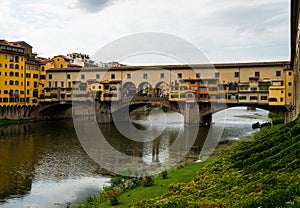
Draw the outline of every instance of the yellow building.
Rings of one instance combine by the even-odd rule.
[[[32,54],[32,46],[23,41],[13,42],[9,42],[5,40],[0,40],[0,70],[1,68],[0,77],[0,106],[33,105],[38,105],[40,101],[42,101],[44,97],[44,88],[46,84],[46,71],[45,66],[48,61],[47,59],[36,58],[36,54]]]
[[[19,105],[25,103],[25,72],[24,74],[25,68],[25,53],[24,48],[17,44],[11,43],[5,40],[0,40],[0,99],[0,106],[7,105]]]

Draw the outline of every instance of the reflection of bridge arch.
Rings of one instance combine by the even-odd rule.
[[[139,84],[138,89],[138,94],[142,96],[146,96],[152,94],[152,87],[150,83],[146,82],[143,82]]]
[[[158,82],[155,86],[155,96],[158,97],[167,97],[169,89],[169,85],[164,81],[162,81]]]
[[[135,95],[136,93],[136,87],[134,83],[130,82],[125,82],[127,83],[124,83],[122,87],[123,95],[125,97],[131,97]]]

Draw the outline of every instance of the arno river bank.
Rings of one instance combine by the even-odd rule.
[[[109,178],[100,166],[90,159],[83,149],[78,139],[71,119],[66,120],[32,123],[21,124],[5,126],[0,126],[0,165],[1,169],[0,176],[0,198],[1,202],[0,207],[59,207],[64,206],[68,203],[72,203],[83,200],[87,197],[98,193],[103,185],[109,181]],[[221,140],[237,140],[243,136],[248,135],[254,132],[251,125],[256,122],[262,122],[267,118],[268,112],[263,110],[247,111],[246,108],[234,108],[214,114],[213,121],[212,130],[219,129],[219,125],[224,125],[224,129]],[[182,116],[176,113],[171,113],[166,115],[172,117],[172,122],[168,124],[169,131],[168,132],[170,140],[174,133],[178,130]],[[100,128],[105,129],[109,132],[109,136],[108,140],[113,140],[117,143],[122,143],[123,139],[112,124],[102,124]],[[160,153],[160,160],[163,161],[166,154],[164,146],[159,149]],[[139,125],[147,125],[147,121],[142,117],[135,121]],[[195,144],[201,144],[205,138],[199,134]],[[203,131],[209,127],[201,127]],[[149,151],[146,147],[143,152]],[[145,160],[147,160],[147,154],[145,154]]]

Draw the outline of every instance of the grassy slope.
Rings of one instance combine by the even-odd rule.
[[[218,158],[197,173],[192,181],[186,184],[175,183],[170,186],[168,191],[160,197],[148,200],[141,200],[130,205],[133,207],[232,207],[300,207],[300,118],[288,124],[262,129],[255,137],[253,141],[242,142],[234,148],[222,152]]]
[[[125,192],[119,195],[118,199],[120,203],[119,205],[113,207],[128,207],[131,202],[144,199],[149,199],[161,196],[163,194],[167,191],[170,183],[185,183],[190,182],[197,171],[213,160],[214,157],[212,157],[201,163],[193,163],[193,164],[178,168],[178,169],[169,171],[167,179],[164,179],[160,176],[154,179],[154,185],[149,187],[142,187],[140,186],[134,189]],[[79,206],[80,208],[87,207],[111,207],[108,202],[102,203],[100,199],[95,198],[87,201],[87,202]]]

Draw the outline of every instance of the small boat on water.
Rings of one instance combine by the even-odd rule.
[[[255,122],[257,123],[252,124],[252,128],[255,129],[264,127],[269,126],[273,125],[272,124],[271,122],[267,122],[260,124],[259,122]]]

